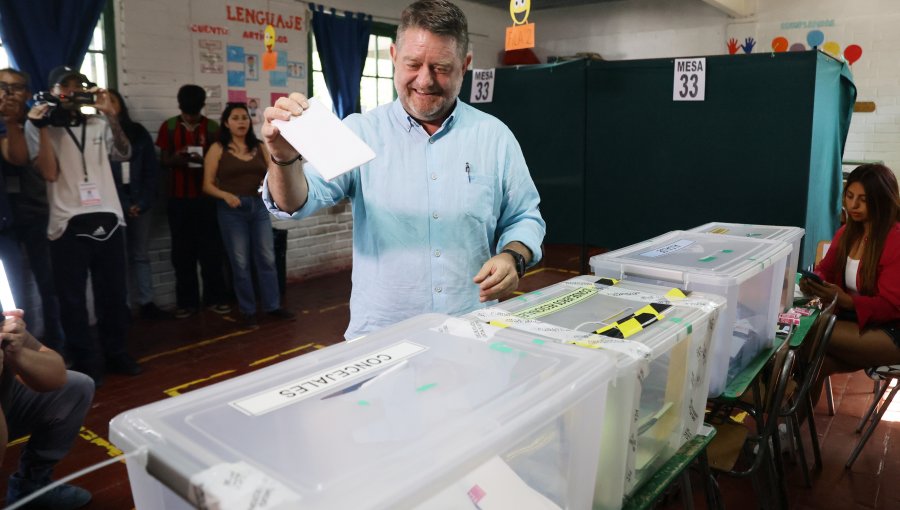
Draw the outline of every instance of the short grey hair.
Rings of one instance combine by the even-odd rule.
[[[461,59],[465,59],[468,52],[469,41],[468,26],[466,16],[459,7],[447,0],[419,0],[410,5],[402,12],[400,23],[397,29],[397,42],[400,43],[403,34],[407,28],[419,28],[440,36],[451,36],[457,43],[457,50]]]

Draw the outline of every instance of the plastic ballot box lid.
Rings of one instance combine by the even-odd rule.
[[[123,413],[110,422],[112,441],[126,452],[143,451],[127,461],[137,509],[160,507],[174,492],[198,507],[247,508],[239,502],[265,498],[268,505],[255,508],[354,509],[411,508],[501,462],[505,468],[488,470],[507,482],[485,482],[485,486],[509,486],[511,473],[542,498],[562,508],[588,508],[594,488],[607,383],[615,374],[613,358],[601,352],[592,357],[563,345],[538,340],[533,335],[433,313],[410,319],[350,343],[340,343],[224,382]]]
[[[593,256],[589,262],[597,276],[613,276],[619,278],[629,275],[688,285],[692,283],[721,287],[738,285],[766,269],[778,261],[786,259],[792,247],[784,241],[765,240],[682,231],[673,231],[655,238],[617,250]]]

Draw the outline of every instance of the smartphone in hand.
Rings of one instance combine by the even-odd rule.
[[[821,285],[825,284],[824,280],[816,274],[810,270],[805,269],[801,269],[800,272],[802,276],[817,284]]]

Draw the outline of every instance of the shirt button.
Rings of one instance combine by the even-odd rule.
[[[438,249],[434,251],[434,256],[436,257],[440,257],[441,255],[441,251]]]
[[[430,144],[433,144],[435,140],[432,138],[430,138],[429,141]]]
[[[437,212],[433,212],[432,216],[433,216],[434,219],[438,219],[438,217],[439,217]]]
[[[437,178],[438,178],[436,173],[432,173],[431,175],[431,179],[433,180],[437,180]]]
[[[441,293],[442,291],[442,287],[438,286],[436,286],[434,290],[435,290],[436,293]]]

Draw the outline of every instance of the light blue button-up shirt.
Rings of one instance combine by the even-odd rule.
[[[272,199],[266,182],[263,187],[263,198],[271,213],[280,218],[304,218],[349,196],[353,217],[353,267],[350,305],[351,319],[345,337],[351,339],[421,313],[465,314],[479,307],[479,287],[472,280],[486,261],[510,242],[520,241],[533,252],[533,264],[540,260],[545,224],[539,212],[539,197],[518,144],[510,130],[497,119],[458,100],[452,114],[432,136],[407,114],[398,100],[367,113],[350,115],[344,122],[376,152],[376,159],[327,183],[310,164],[303,167],[309,186],[308,202],[293,215],[280,210]]]

